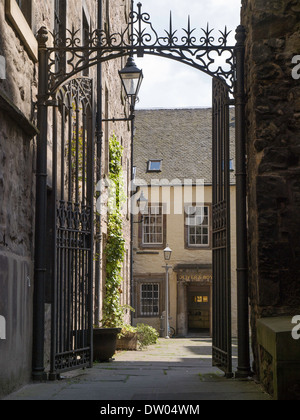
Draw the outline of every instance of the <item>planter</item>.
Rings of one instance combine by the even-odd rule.
[[[117,350],[137,350],[138,342],[138,336],[136,332],[128,332],[122,337],[117,339]]]
[[[117,335],[121,332],[121,328],[95,328],[93,331],[93,347],[94,355],[93,360],[99,362],[108,362],[112,358],[116,351]]]

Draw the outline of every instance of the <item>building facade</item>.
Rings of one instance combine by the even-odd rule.
[[[39,82],[38,43],[37,36],[41,27],[45,27],[48,34],[47,46],[53,45],[55,33],[61,42],[66,42],[72,28],[78,29],[78,37],[84,45],[90,34],[101,26],[116,31],[127,25],[131,2],[124,0],[113,2],[102,1],[99,5],[93,0],[74,1],[64,0],[27,1],[1,0],[0,5],[0,196],[0,373],[0,396],[7,394],[30,380],[32,374],[33,340],[35,326],[34,297],[35,284],[34,278],[36,246],[35,241],[35,232],[44,227],[35,225],[37,158],[38,149],[37,134],[37,98]],[[83,119],[78,124],[78,140],[80,145],[86,131],[90,143],[97,152],[97,159],[94,163],[95,172],[91,175],[97,191],[97,183],[108,175],[109,165],[109,140],[114,134],[124,149],[122,160],[124,174],[131,173],[131,126],[124,122],[104,122],[101,128],[96,126],[97,112],[106,120],[128,114],[128,108],[117,72],[126,65],[125,57],[97,66],[86,68],[68,80],[60,87],[64,93],[74,87],[81,88],[89,86],[90,107],[89,116],[91,124],[89,132],[83,127],[85,115],[80,107],[72,113],[73,102],[69,107],[69,114],[63,120],[60,109],[56,115],[49,108],[48,119],[47,201],[48,217],[46,232],[50,244],[53,231],[49,223],[54,193],[56,174],[62,173],[62,168],[69,168],[71,178],[76,158],[67,152],[67,141],[64,150],[58,155],[58,165],[53,167],[54,146],[63,149],[61,140],[69,125],[71,134],[75,129],[75,114],[81,113]],[[93,320],[96,324],[101,318],[103,292],[105,288],[105,260],[104,253],[107,235],[107,215],[104,210],[100,216],[96,212],[94,256],[96,255],[93,274],[94,306]],[[50,263],[53,249],[44,250],[47,256],[47,269],[45,275],[45,294],[44,311],[45,315],[44,358],[45,373],[49,370],[50,356],[53,295]],[[129,212],[123,216],[126,254],[123,270],[123,303],[130,304],[130,260],[130,221]],[[63,54],[54,57],[53,61],[56,71],[68,72],[68,64]],[[77,149],[77,171],[86,163],[82,156],[87,149],[79,145]],[[78,196],[84,201],[84,182],[78,178],[77,186]],[[62,196],[67,187],[59,177],[62,186],[58,193]],[[96,194],[93,205],[96,209]]]
[[[175,330],[177,336],[182,337],[194,332],[212,335],[212,142],[212,109],[162,109],[160,110],[138,110],[136,114],[136,131],[134,143],[135,184],[138,188],[136,200],[143,194],[148,200],[148,207],[146,213],[135,216],[134,231],[134,304],[135,310],[134,323],[146,322],[153,326],[165,337],[163,317],[166,309],[166,295],[169,295],[168,301],[171,327]],[[236,332],[237,313],[236,309],[235,196],[234,153],[234,114],[232,110],[230,131],[231,143],[231,230],[232,326],[233,336]],[[166,288],[166,275],[163,249],[168,245],[172,250],[171,267],[169,278],[169,292]]]

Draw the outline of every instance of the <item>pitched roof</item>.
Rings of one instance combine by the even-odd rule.
[[[204,179],[207,186],[212,184],[212,108],[193,108],[189,109],[159,109],[137,110],[135,125],[136,129],[134,143],[134,165],[136,168],[137,185],[140,179],[144,180],[148,185],[152,179],[157,179],[161,182],[164,178],[170,182],[174,179],[178,179],[182,180],[191,179],[195,183],[197,179]],[[149,160],[159,160],[162,159],[162,172],[147,173],[147,165]],[[235,135],[234,124],[234,110],[231,110],[230,139],[231,137],[231,157],[234,161],[234,143]],[[231,175],[231,183],[235,184],[235,177],[233,173]]]

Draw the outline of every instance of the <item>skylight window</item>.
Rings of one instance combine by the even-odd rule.
[[[148,172],[160,172],[162,169],[162,160],[149,160],[148,163]]]

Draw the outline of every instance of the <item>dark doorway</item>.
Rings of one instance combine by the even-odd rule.
[[[188,301],[188,333],[205,333],[209,334],[210,330],[210,309],[211,303],[210,294],[210,290],[208,287],[194,286],[189,286],[187,295]]]

